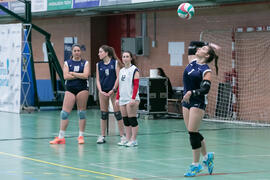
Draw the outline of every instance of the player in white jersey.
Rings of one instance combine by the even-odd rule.
[[[140,102],[138,89],[139,85],[139,72],[137,67],[132,63],[133,57],[131,52],[127,51],[125,51],[122,55],[122,60],[125,66],[120,70],[119,75],[119,86],[116,98],[116,102],[117,106],[119,104],[125,127],[126,131],[126,141],[122,141],[117,145],[123,145],[129,147],[133,147],[138,145],[136,138],[138,130],[138,125],[137,116],[136,118],[138,107]]]

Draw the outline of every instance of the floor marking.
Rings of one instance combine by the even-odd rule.
[[[66,174],[62,173],[59,175],[64,176],[70,176],[70,174]]]
[[[257,173],[261,173],[270,172],[268,171],[249,171],[245,172],[239,172],[223,173],[214,173],[211,175],[208,173],[197,174],[197,175],[193,177],[206,176],[210,176],[208,177],[215,176],[229,175],[240,174],[248,174]],[[181,176],[168,176],[165,178],[176,179],[180,179],[178,178],[185,179],[188,177]],[[133,178],[133,180],[141,180],[154,179],[156,178]],[[163,177],[159,177],[157,178],[161,178]]]
[[[133,180],[130,178],[128,178],[114,175],[106,173],[99,172],[85,169],[77,168],[69,166],[59,164],[45,161],[37,159],[27,157],[13,154],[2,152],[0,152],[0,154],[12,157],[18,158],[20,159],[24,159],[32,161],[41,163],[55,166],[78,171],[87,172],[94,174],[102,175],[105,176],[112,177],[123,180]]]
[[[103,169],[110,169],[119,171],[131,174],[137,174],[135,175],[139,174],[142,175],[147,176],[154,179],[154,178],[158,178],[160,177],[148,174],[143,173],[139,173],[135,171],[130,171],[125,169],[121,169],[110,167],[100,165],[91,163],[90,165],[92,166],[99,167]],[[163,177],[160,178],[163,179],[167,179],[169,178]]]

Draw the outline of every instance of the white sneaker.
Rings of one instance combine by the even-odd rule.
[[[131,147],[138,146],[138,144],[136,140],[134,141],[130,141],[124,145],[127,147]]]
[[[105,137],[103,136],[99,136],[97,140],[97,144],[102,144],[106,142],[105,139]]]
[[[118,144],[119,146],[123,146],[129,142],[127,141],[125,136],[122,136],[119,143]]]

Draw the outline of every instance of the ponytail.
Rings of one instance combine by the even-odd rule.
[[[218,75],[218,58],[219,58],[216,54],[214,50],[211,46],[207,46],[209,47],[209,51],[208,52],[209,56],[207,60],[206,58],[206,63],[210,63],[211,62],[215,59],[215,63],[216,75]]]
[[[107,52],[109,57],[114,59],[120,61],[115,52],[114,48],[107,45],[102,45],[100,48],[104,50],[106,52]]]
[[[216,71],[216,75],[218,75],[218,58],[219,58],[216,54],[215,61],[215,65]]]

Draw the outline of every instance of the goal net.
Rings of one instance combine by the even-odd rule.
[[[212,84],[211,89],[208,95],[208,103],[205,116],[207,120],[211,120],[227,122],[235,122],[268,125],[270,124],[270,90],[270,70],[269,72],[270,63],[269,59],[270,55],[270,35],[269,26],[265,27],[237,28],[233,30],[223,31],[206,31],[201,33],[201,40],[204,41],[216,43],[222,47],[217,53],[219,57],[218,63],[219,71],[218,75],[215,74],[215,70],[214,63],[211,63],[212,75]]]

